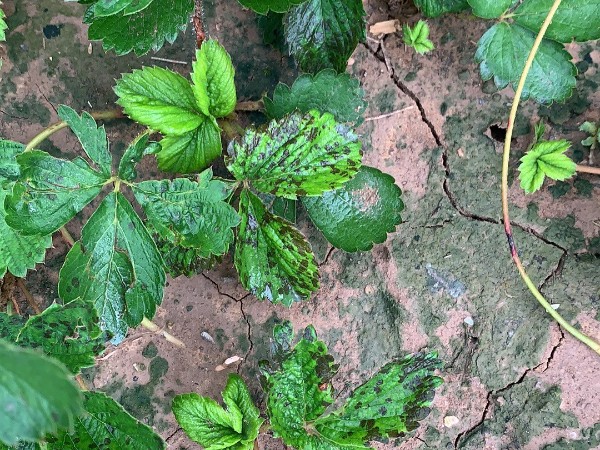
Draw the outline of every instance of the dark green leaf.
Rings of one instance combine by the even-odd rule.
[[[489,19],[497,18],[507,11],[514,2],[514,0],[468,0],[469,4],[473,10],[473,14],[482,18]]]
[[[151,237],[132,207],[122,194],[113,191],[104,200],[83,228],[81,243],[76,243],[69,252],[60,273],[59,284],[59,294],[66,302],[79,297],[85,300],[93,302],[100,316],[102,328],[112,333],[114,343],[118,343],[124,338],[129,326],[138,326],[144,317],[153,318],[157,304],[161,304],[165,279],[165,274],[161,257]]]
[[[16,156],[24,152],[25,146],[23,144],[7,140],[0,140],[0,186],[8,181],[16,181],[18,178],[20,173],[19,166],[16,159]]]
[[[414,0],[415,5],[420,9],[424,16],[431,18],[434,18],[446,13],[456,13],[467,9],[469,6],[468,0]]]
[[[147,7],[154,0],[97,0],[93,6],[93,13],[95,17],[103,17],[117,14],[122,11],[126,15],[135,13],[141,11]]]
[[[129,145],[120,161],[119,166],[118,174],[121,179],[129,181],[133,181],[137,177],[136,166],[143,157],[148,154],[155,154],[161,146],[155,142],[149,142],[149,137],[146,133],[139,136]]]
[[[576,164],[568,157],[564,153],[570,148],[570,143],[564,139],[557,141],[539,141],[520,159],[521,163],[519,167],[519,176],[521,187],[528,193],[532,193],[536,191],[541,187],[546,175],[552,179],[561,181],[571,177],[576,173]]]
[[[500,89],[506,87],[509,83],[516,86],[523,70],[526,60],[535,40],[535,35],[530,31],[517,25],[511,25],[505,22],[501,22],[490,28],[482,37],[479,42],[475,57],[480,64],[480,71],[483,79],[487,80],[493,77],[496,85]],[[544,39],[541,43],[526,81],[523,93],[523,98],[531,97],[541,103],[548,103],[565,100],[570,95],[576,83],[576,68],[570,61],[571,57],[561,44],[550,40]]]
[[[357,175],[340,189],[328,192],[319,197],[306,197],[302,199],[312,221],[323,233],[329,242],[334,246],[349,252],[370,250],[374,243],[382,243],[401,221],[400,214],[404,207],[401,197],[402,192],[391,176],[371,167],[362,166]]]
[[[362,116],[367,105],[364,99],[364,93],[358,80],[345,73],[337,75],[334,70],[326,69],[315,75],[304,74],[297,78],[291,88],[283,83],[277,85],[273,94],[273,100],[265,97],[264,101],[266,113],[271,119],[281,119],[286,115],[297,110],[304,113],[314,110],[324,113],[328,112],[332,114],[338,122],[346,122],[358,126],[363,122]]]
[[[293,224],[296,223],[297,209],[297,200],[293,200],[281,197],[277,197],[271,194],[260,193],[258,196],[270,212],[285,219]]]
[[[284,15],[283,13],[275,13],[271,11],[266,15],[259,15],[257,18],[257,25],[262,38],[263,43],[266,45],[270,45],[284,53],[285,46],[284,29],[283,23]]]
[[[366,30],[365,13],[362,0],[307,0],[299,6],[292,8],[286,16],[285,29],[286,41],[290,51],[298,63],[302,71],[316,73],[325,68],[331,68],[339,72],[345,72],[348,60],[360,41],[366,40]]]
[[[165,268],[168,274],[175,278],[182,275],[189,277],[197,275],[204,271],[212,268],[220,259],[216,257],[205,258],[201,256],[202,251],[194,248],[187,248],[174,244],[168,240],[162,239],[159,235],[155,235],[153,238],[162,257],[164,262]]]
[[[0,421],[0,441],[10,446],[16,444],[19,440],[30,441],[37,441],[43,438],[46,433],[54,433],[60,428],[69,429],[73,427],[75,417],[82,411],[81,395],[67,370],[57,362],[33,350],[19,348],[0,340],[0,401],[2,417]]]
[[[359,140],[349,127],[337,123],[331,114],[327,113],[321,115],[314,110],[306,114],[294,113],[278,121],[271,121],[265,131],[248,130],[239,142],[231,141],[229,148],[228,168],[238,180],[250,180],[255,188],[262,192],[293,199],[298,196],[315,195],[337,188],[354,176],[359,169],[361,157]]]
[[[162,440],[151,428],[135,419],[122,408],[115,400],[100,392],[84,392],[84,406],[86,413],[77,419],[73,433],[62,431],[55,437],[48,437],[48,450],[80,450],[84,449],[129,450],[166,450],[166,445]]]
[[[288,306],[307,297],[318,288],[318,268],[309,244],[303,235],[288,222],[268,212],[258,197],[245,189],[240,196],[240,214],[242,218],[236,244],[235,265],[245,288],[262,300],[266,299],[274,303],[282,303]]]
[[[282,13],[289,11],[294,5],[298,5],[302,3],[307,0],[239,0],[240,3],[245,7],[249,8],[258,13],[263,15],[270,11]]]
[[[12,194],[5,199],[6,224],[27,234],[50,234],[57,230],[69,221],[99,194],[108,177],[97,172],[91,168],[87,162],[80,158],[71,161],[55,158],[42,151],[33,151],[16,156],[21,170],[20,180],[14,186]]]

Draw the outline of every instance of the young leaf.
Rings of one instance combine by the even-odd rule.
[[[327,192],[318,197],[306,197],[302,199],[312,221],[323,233],[329,242],[335,247],[350,252],[370,250],[374,243],[382,243],[401,221],[400,213],[405,208],[401,198],[402,193],[391,176],[371,167],[362,166],[357,175],[338,190]]]
[[[222,394],[227,410],[223,409],[218,403],[208,397],[202,397],[195,393],[179,395],[174,398],[172,408],[177,421],[191,439],[200,444],[207,450],[217,450],[227,448],[234,448],[240,450],[252,450],[254,442],[258,436],[259,429],[263,422],[243,380],[237,374],[230,374],[226,387]]]
[[[468,0],[414,0],[415,5],[419,8],[425,17],[434,18],[447,13],[456,13],[467,9],[469,6]]]
[[[80,158],[76,158],[72,161],[55,158],[43,151],[33,151],[16,156],[20,167],[20,179],[13,187],[12,195],[7,196],[4,204],[6,212],[6,222],[9,226],[21,231],[25,234],[50,234],[57,230],[69,221],[100,193],[108,177],[92,169],[86,161]]]
[[[194,8],[194,0],[179,0],[175,2],[171,0],[152,0],[149,4],[148,0],[141,0],[137,3],[145,7],[142,11],[136,8],[122,10],[118,13],[102,17],[95,15],[95,4],[86,13],[86,23],[90,24],[88,34],[90,40],[102,40],[105,51],[114,50],[117,55],[123,55],[133,51],[139,56],[146,54],[151,50],[158,51],[166,42],[173,43],[180,31],[185,30],[189,18]]]
[[[235,266],[245,288],[261,299],[290,306],[294,302],[306,298],[319,287],[318,268],[310,246],[305,237],[288,222],[268,212],[258,197],[245,189],[240,196],[239,210],[241,219],[235,250]]]
[[[518,25],[501,22],[490,28],[479,40],[475,58],[480,64],[480,72],[483,79],[487,80],[493,77],[497,87],[501,89],[510,84],[516,86],[523,70],[526,60],[535,40],[535,35],[530,31]],[[570,95],[576,83],[576,67],[570,62],[571,57],[561,44],[544,38],[541,43],[526,81],[523,93],[523,98],[531,97],[541,103],[549,103],[566,99]]]
[[[58,114],[61,119],[66,122],[77,137],[87,155],[93,162],[97,164],[100,170],[107,178],[111,176],[112,157],[109,151],[109,145],[104,127],[98,127],[95,121],[91,115],[84,111],[80,117],[73,109],[61,104],[58,109]]]
[[[73,427],[75,417],[82,411],[81,395],[67,370],[57,362],[33,350],[19,348],[0,340],[0,405],[2,405],[2,420],[0,420],[0,441],[9,446],[14,445],[20,440],[27,441],[37,441],[42,439],[46,433],[54,433],[60,428],[69,429]]]
[[[534,145],[530,151],[520,159],[521,163],[519,167],[520,172],[519,176],[521,188],[528,193],[532,193],[538,190],[542,186],[545,176],[555,180],[564,180],[574,175],[576,171],[576,164],[568,157],[564,153],[570,148],[570,143],[564,139],[557,141],[540,141]]]
[[[166,278],[161,257],[150,235],[128,201],[121,193],[112,192],[103,201],[83,228],[81,242],[76,243],[68,253],[59,278],[59,294],[66,302],[79,297],[94,304],[99,314],[102,328],[113,334],[113,343],[118,343],[124,338],[129,326],[138,326],[144,317],[153,318],[156,308],[161,302]]]
[[[467,0],[472,9],[474,15],[486,19],[492,19],[500,17],[504,13],[509,9],[514,2],[514,0]]]
[[[293,6],[298,5],[302,3],[307,0],[238,0],[244,7],[249,8],[258,13],[263,15],[271,11],[282,13],[289,11]]]
[[[331,113],[338,122],[350,123],[358,127],[363,121],[362,116],[367,104],[364,98],[364,93],[358,80],[345,73],[337,74],[333,69],[326,69],[315,75],[304,74],[297,78],[291,88],[285,84],[279,83],[276,87],[273,94],[273,101],[265,96],[264,101],[266,115],[272,119],[281,119],[286,115],[298,110],[303,113],[307,113],[311,110],[316,110],[322,113]]]
[[[424,54],[434,49],[434,44],[428,39],[429,33],[429,28],[426,22],[419,20],[412,29],[408,24],[403,24],[403,39],[405,44],[415,49],[416,52],[420,54]]]
[[[69,370],[75,374],[79,373],[82,368],[94,366],[95,358],[104,351],[106,338],[98,326],[98,316],[92,305],[79,300],[63,305],[53,304],[41,313],[26,320],[17,321],[12,317],[0,312],[0,327],[3,336],[10,336],[14,343],[26,348],[39,348],[47,355],[54,358],[64,364]]]
[[[165,239],[178,246],[198,248],[199,255],[205,258],[226,253],[234,238],[233,230],[239,223],[240,219],[233,207],[226,202],[231,193],[230,187],[222,181],[212,179],[212,170],[209,169],[198,176],[198,182],[182,179],[141,182],[134,187],[135,197],[142,207],[152,227]]]
[[[291,9],[286,16],[285,29],[286,40],[290,53],[298,63],[303,72],[316,73],[325,68],[331,68],[340,73],[345,72],[348,60],[358,44],[366,38],[365,12],[361,0],[309,0]]]
[[[562,43],[569,43],[573,41],[581,42],[600,39],[600,3],[596,0],[563,0],[556,12],[553,19],[546,32],[546,37]],[[529,0],[521,3],[514,13],[514,19],[516,23],[537,33],[540,29],[552,4],[552,0]]]
[[[135,168],[144,155],[157,153],[160,149],[160,145],[155,142],[149,142],[149,135],[145,133],[136,138],[128,147],[125,152],[119,163],[118,175],[122,180],[132,181],[138,176]]]
[[[590,150],[595,150],[597,145],[600,140],[600,127],[593,122],[586,121],[579,126],[579,131],[582,131],[590,135],[585,139],[580,142],[584,146],[590,147]]]
[[[184,77],[172,71],[158,67],[146,67],[140,70],[135,70],[131,73],[125,74],[118,80],[114,90],[119,98],[117,103],[122,106],[125,113],[132,119],[155,130],[168,135],[181,135],[197,128],[205,121],[205,117],[198,109],[192,86]]]
[[[56,436],[47,436],[47,450],[109,449],[136,450],[166,450],[166,445],[163,441],[151,428],[135,419],[120,406],[115,400],[100,392],[84,392],[84,406],[86,413],[77,419],[73,432],[63,430]]]
[[[354,176],[360,167],[360,143],[357,136],[347,127],[336,122],[331,114],[327,113],[321,115],[314,110],[306,114],[294,113],[278,121],[271,121],[265,131],[248,130],[239,142],[231,141],[228,151],[230,156],[227,160],[228,168],[238,180],[250,180],[255,188],[260,191],[291,199],[306,195],[319,195],[324,192],[337,188]]]
[[[4,41],[6,40],[6,36],[5,34],[6,30],[8,27],[5,21],[6,16],[2,9],[0,8],[0,41]],[[0,69],[2,66],[2,59],[0,59]],[[2,2],[0,2],[0,6],[2,5]]]
[[[236,90],[234,82],[235,71],[229,53],[215,40],[209,39],[203,43],[200,49],[196,51],[196,59],[193,64],[192,80],[194,93],[200,110],[207,116],[211,115],[218,118],[227,116],[234,111],[237,101]]]

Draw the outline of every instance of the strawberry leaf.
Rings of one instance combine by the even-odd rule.
[[[271,11],[275,12],[282,13],[289,11],[294,5],[298,5],[302,3],[307,0],[238,0],[244,7],[249,8],[258,13],[264,15]]]
[[[568,157],[564,153],[570,148],[570,143],[564,139],[557,141],[539,141],[520,160],[519,172],[520,186],[528,193],[532,193],[540,189],[546,176],[552,179],[562,181],[574,175],[576,171],[576,164]]]
[[[434,44],[428,39],[429,33],[429,28],[426,22],[419,20],[412,29],[408,24],[404,24],[403,29],[403,39],[405,44],[415,49],[416,53],[422,54],[426,53],[434,49]]]
[[[425,17],[434,18],[446,13],[454,13],[462,11],[468,8],[469,6],[468,0],[414,0],[415,5],[419,8]]]
[[[474,15],[482,18],[489,19],[497,18],[507,11],[514,2],[514,0],[468,0],[469,4],[471,7]]]

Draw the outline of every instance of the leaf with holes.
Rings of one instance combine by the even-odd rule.
[[[454,13],[462,11],[469,8],[468,0],[414,0],[415,5],[420,9],[424,16],[431,18],[434,18],[447,13]]]
[[[289,11],[293,6],[298,5],[306,1],[307,0],[238,0],[244,7],[249,8],[258,13],[263,15],[268,13],[270,11],[281,13]]]
[[[520,160],[519,172],[520,186],[528,193],[532,193],[538,190],[542,185],[546,176],[554,180],[564,180],[573,176],[576,172],[576,165],[569,157],[564,154],[570,147],[570,143],[566,140],[561,140],[557,141],[538,141]]]

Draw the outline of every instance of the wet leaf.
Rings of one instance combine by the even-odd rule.
[[[474,15],[482,18],[489,19],[498,18],[509,9],[514,2],[514,0],[468,0],[469,4],[471,7]],[[548,7],[547,11],[550,9]]]
[[[302,3],[307,0],[238,0],[244,7],[249,8],[258,13],[263,15],[270,11],[282,13],[289,11],[294,5],[298,5]]]
[[[528,193],[532,193],[538,190],[542,185],[546,176],[554,180],[565,180],[576,174],[576,165],[569,157],[563,154],[570,148],[570,142],[563,140],[557,141],[539,141],[520,159],[521,163],[519,167],[519,176],[521,188]]]
[[[454,13],[462,11],[468,8],[469,6],[468,0],[414,0],[415,5],[419,8],[425,17],[434,18],[447,13]]]

